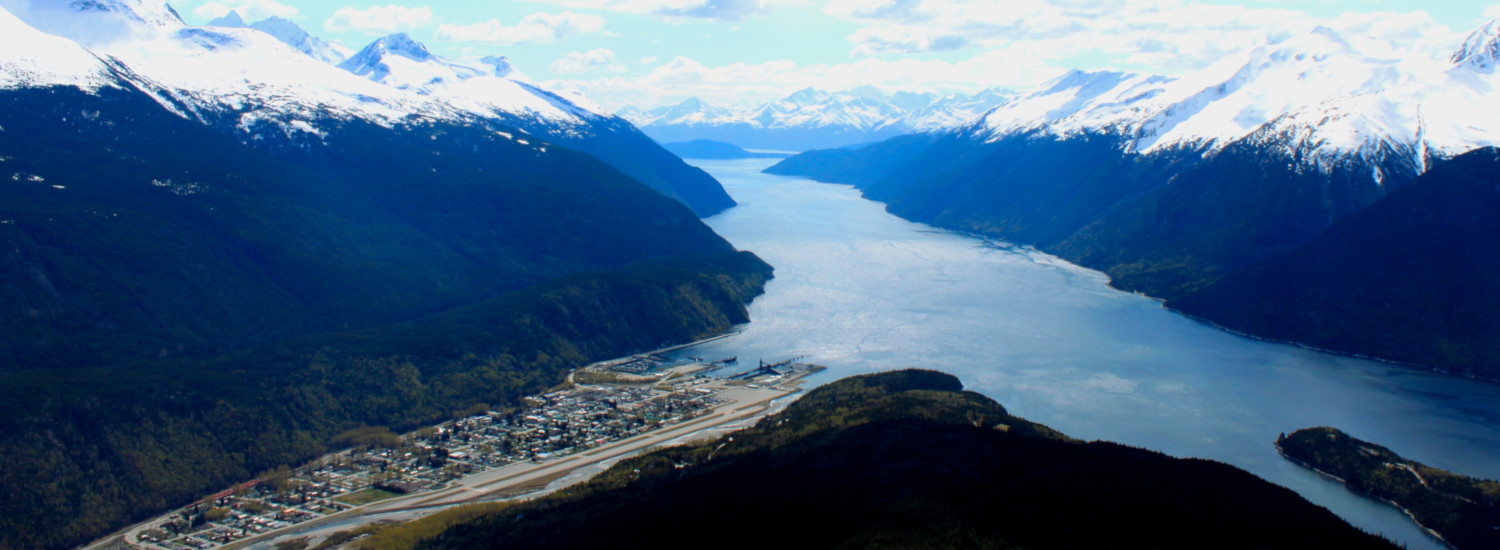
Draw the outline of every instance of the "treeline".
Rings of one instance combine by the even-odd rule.
[[[1316,427],[1281,435],[1275,443],[1283,455],[1300,464],[1342,479],[1349,489],[1391,503],[1409,512],[1421,525],[1438,533],[1446,541],[1460,550],[1500,549],[1500,486],[1500,482],[1464,476],[1428,466],[1402,457],[1385,447],[1354,438],[1334,428]]]
[[[341,433],[340,444],[357,444],[381,436],[380,432],[354,431],[362,426],[385,426],[398,432],[470,412],[480,402],[503,407],[560,383],[569,369],[589,362],[717,334],[748,320],[745,307],[771,275],[770,268],[750,253],[738,253],[706,258],[651,260],[608,272],[563,277],[487,302],[388,328],[310,337],[213,359],[145,362],[117,367],[0,373],[0,462],[0,548],[61,548],[77,545],[283,464],[296,464],[326,452]]]
[[[1181,459],[1104,442],[1081,442],[1012,415],[991,399],[962,389],[956,377],[931,371],[898,371],[841,380],[813,390],[779,414],[719,440],[665,449],[623,461],[588,482],[534,502],[466,507],[405,524],[365,529],[349,535],[374,533],[353,543],[363,550],[515,548],[694,548],[727,540],[735,547],[888,548],[1395,548],[1389,543],[1358,530],[1289,491],[1222,463]]]

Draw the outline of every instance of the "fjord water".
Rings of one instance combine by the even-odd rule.
[[[1107,277],[1038,252],[935,229],[896,218],[852,188],[759,173],[773,161],[694,161],[719,179],[740,205],[705,221],[740,248],[753,251],[777,268],[776,275],[750,309],[752,321],[736,336],[689,349],[681,354],[712,358],[738,355],[742,364],[803,356],[831,368],[815,380],[821,382],[872,371],[905,367],[936,368],[959,376],[968,388],[995,398],[1014,414],[1052,426],[1077,438],[1109,440],[1175,455],[1224,461],[1291,489],[1358,526],[1414,548],[1443,548],[1395,509],[1358,496],[1279,457],[1272,445],[1279,433],[1323,424],[1389,447],[1408,458],[1468,475],[1500,479],[1500,385],[1429,373],[1412,368],[1328,354],[1236,336],[1165,310],[1157,300],[1109,288]]]

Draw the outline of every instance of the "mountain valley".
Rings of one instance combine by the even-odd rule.
[[[1183,36],[1097,36],[1064,48],[1059,37],[1113,24],[1116,8],[1044,0],[1009,26],[959,4],[606,3],[389,5],[141,0],[0,0],[0,495],[0,549],[254,550],[653,546],[773,544],[857,548],[1483,548],[1500,464],[1500,336],[1500,110],[1500,18],[1450,37],[1414,15],[1387,29],[1391,14],[1289,19],[1250,42],[1236,30],[1188,60]],[[1276,10],[1188,3],[1128,8],[1162,14]],[[506,424],[481,444],[452,426]],[[828,61],[826,50],[848,47],[851,61]]]
[[[1274,284],[1242,271],[1312,244],[1346,218],[1372,208],[1467,152],[1500,143],[1500,125],[1488,119],[1497,25],[1493,22],[1478,29],[1442,63],[1423,64],[1362,54],[1357,46],[1327,28],[1233,57],[1179,78],[1107,72],[1072,72],[1002,105],[956,130],[894,139],[861,148],[807,152],[769,168],[768,172],[852,184],[902,217],[1037,247],[1109,275],[1116,287],[1160,297],[1190,313],[1254,335],[1422,365],[1484,378],[1500,377],[1487,350],[1493,322],[1439,308],[1467,300],[1471,289],[1459,282],[1471,271],[1450,262],[1427,276],[1422,290],[1407,288],[1412,269],[1432,270],[1434,265],[1416,262],[1385,266],[1384,287],[1366,286],[1361,297],[1391,307],[1380,320],[1352,312],[1345,318],[1295,297],[1257,303],[1303,324],[1248,323],[1226,299],[1242,305],[1269,297],[1243,293],[1246,282]],[[1430,232],[1424,247],[1470,249],[1479,236]],[[1458,324],[1476,332],[1474,338],[1440,338],[1441,353],[1422,343]],[[1348,271],[1328,272],[1325,289],[1369,275],[1346,264]],[[1382,292],[1413,292],[1426,298],[1394,302],[1376,297]],[[1237,291],[1211,290],[1221,281],[1239,280]],[[1220,307],[1209,306],[1199,295],[1218,294]],[[1451,215],[1467,218],[1455,196]],[[1327,323],[1351,326],[1347,329],[1312,328]],[[1281,281],[1284,290],[1306,282]]]

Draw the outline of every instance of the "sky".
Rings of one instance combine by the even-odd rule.
[[[272,15],[292,19],[313,34],[357,50],[381,35],[405,31],[441,56],[506,55],[517,69],[548,87],[580,93],[608,108],[662,106],[696,96],[713,105],[730,106],[766,102],[806,87],[837,91],[870,84],[888,91],[970,93],[989,88],[1026,89],[1073,69],[1116,69],[1174,75],[1200,68],[1226,56],[1326,26],[1383,55],[1446,57],[1477,27],[1500,16],[1500,1],[1474,0],[729,0],[321,0],[177,0],[172,3],[190,24],[202,24],[233,9],[252,22]]]

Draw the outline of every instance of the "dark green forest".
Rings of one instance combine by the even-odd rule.
[[[1422,525],[1440,534],[1444,540],[1460,550],[1480,550],[1500,547],[1500,482],[1463,476],[1405,459],[1387,448],[1354,438],[1334,428],[1319,427],[1304,429],[1278,438],[1276,445],[1283,455],[1300,464],[1341,479],[1349,489],[1391,503],[1407,511]]]
[[[725,253],[733,249],[682,205],[647,188],[592,157],[547,144],[522,145],[488,130],[419,121],[393,129],[356,121],[326,121],[323,138],[307,136],[259,148],[170,112],[141,92],[106,89],[96,95],[62,88],[0,93],[0,153],[15,179],[0,190],[0,370],[102,365],[148,357],[208,356],[304,334],[380,326],[491,298],[556,276],[620,266],[647,258]]]
[[[386,427],[399,432],[451,418],[480,403],[503,408],[561,383],[570,369],[590,362],[717,334],[748,320],[744,308],[770,276],[770,268],[748,252],[693,260],[653,260],[604,273],[575,275],[548,282],[487,302],[392,327],[302,338],[213,359],[152,361],[112,367],[20,371],[0,374],[0,495],[0,548],[58,548],[76,545],[285,464],[297,464],[330,450],[333,437],[364,425]]]
[[[746,319],[745,306],[770,276],[770,268],[749,253],[738,253],[685,206],[591,156],[535,138],[524,144],[489,126],[448,124],[415,117],[389,127],[332,117],[310,121],[317,134],[264,123],[235,135],[193,118],[192,110],[123,85],[89,93],[66,87],[4,91],[0,96],[0,147],[5,180],[0,187],[0,495],[0,548],[60,548],[75,545],[286,463],[297,463],[326,451],[336,435],[363,426],[401,430],[439,420],[479,404],[503,405],[561,382],[567,370],[589,362],[724,332]]]
[[[1012,415],[991,399],[963,389],[958,379],[940,372],[908,370],[849,378],[815,389],[780,413],[720,440],[671,448],[623,461],[585,484],[532,503],[479,505],[457,509],[403,525],[371,529],[374,535],[353,543],[367,550],[513,548],[691,548],[714,544],[739,548],[795,546],[826,548],[1395,548],[1384,540],[1361,532],[1289,491],[1222,463],[1172,457],[1105,442],[1082,442]]]
[[[1430,366],[1471,376],[1500,379],[1500,289],[1495,284],[1500,268],[1500,161],[1500,150],[1488,148],[1467,153],[1440,165],[1379,202],[1339,222],[1316,240],[1242,269],[1168,304],[1186,313],[1207,318],[1226,327],[1274,339],[1295,341],[1326,349]]]

